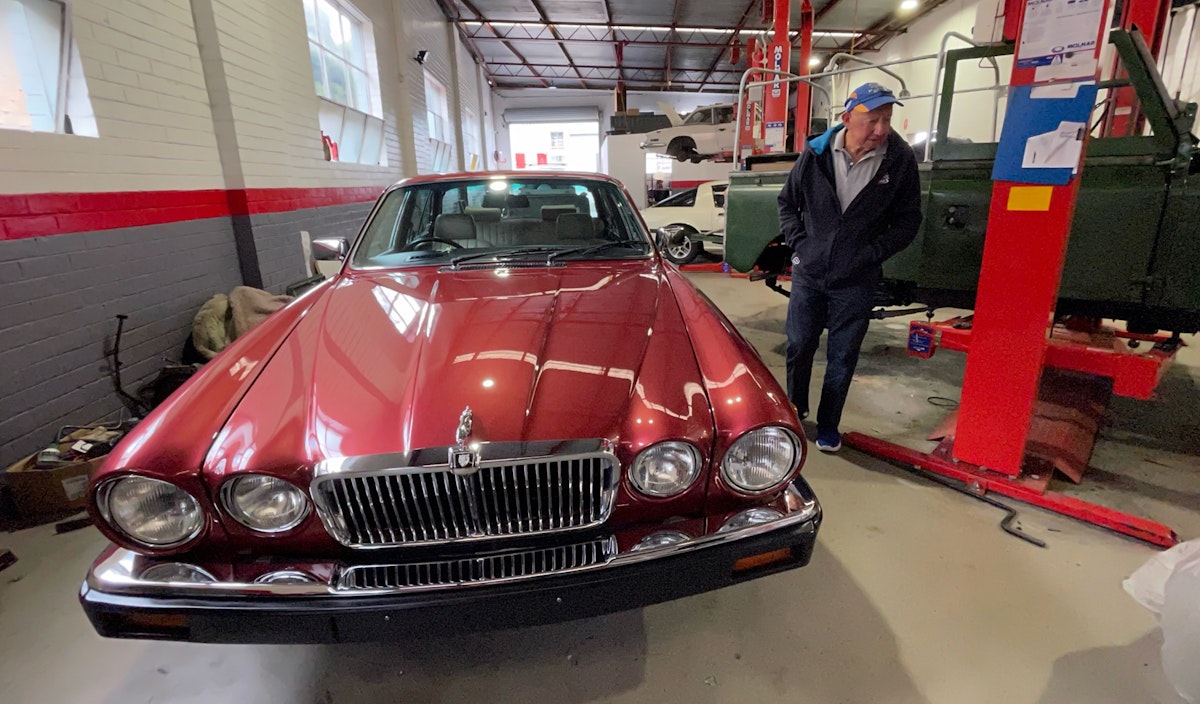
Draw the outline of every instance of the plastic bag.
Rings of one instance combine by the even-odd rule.
[[[1139,603],[1157,615],[1164,634],[1162,653],[1163,668],[1168,680],[1188,704],[1200,704],[1200,670],[1196,666],[1200,659],[1200,539],[1181,543],[1153,557],[1123,582],[1124,589]]]
[[[1162,651],[1163,667],[1168,679],[1182,697],[1190,704],[1200,704],[1200,550],[1180,560],[1165,584],[1164,605],[1160,620],[1164,635],[1164,643]]]

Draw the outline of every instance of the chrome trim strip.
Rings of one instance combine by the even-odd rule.
[[[621,466],[608,441],[602,439],[543,442],[473,443],[470,447],[478,455],[477,471],[469,476],[454,475],[458,483],[458,496],[452,495],[447,484],[446,502],[451,514],[460,511],[468,529],[464,536],[456,523],[448,523],[436,475],[453,475],[448,461],[453,446],[426,448],[409,452],[328,459],[317,464],[308,490],[316,512],[327,532],[344,546],[364,550],[395,549],[408,543],[425,546],[553,534],[583,530],[602,524],[612,512],[621,480]],[[549,463],[558,463],[569,474],[579,471],[579,485],[586,486],[584,467],[572,468],[578,462],[601,459],[608,467],[596,467],[597,471],[612,471],[611,480],[599,496],[599,506],[594,505],[596,497],[588,492],[589,512],[578,516],[582,524],[564,527],[563,517],[556,514],[543,519],[544,507],[548,512],[565,503],[560,491],[547,490],[544,503],[529,478],[531,464],[538,484],[550,477]],[[513,464],[521,464],[525,475],[525,521],[508,521],[513,515],[500,516],[502,509],[495,493],[496,473]],[[393,503],[397,497],[386,478],[394,476],[403,486],[397,505],[407,520],[401,522],[399,539],[388,540],[383,534],[391,522],[381,520],[383,491],[376,489],[381,501],[374,501],[366,482],[382,481]],[[374,527],[342,519],[327,493],[334,494],[333,502],[355,507],[360,516],[373,516]],[[490,506],[485,495],[477,498],[475,489],[483,489],[480,473],[486,469],[493,489]],[[334,483],[329,493],[322,489],[330,481]],[[494,532],[503,526],[509,533]]]
[[[476,584],[500,584],[546,576],[555,576],[603,566],[614,559],[617,549],[616,537],[610,536],[604,539],[550,548],[518,551],[513,553],[428,562],[385,564],[355,565],[340,571],[336,579],[337,586],[332,588],[342,595],[384,595],[398,592],[424,591],[454,588]],[[430,574],[447,574],[453,565],[478,561],[481,569],[492,570],[497,559],[511,563],[515,559],[523,562],[537,555],[544,555],[549,561],[549,569],[528,574],[504,576],[484,576],[480,578],[449,583],[371,588],[351,586],[355,573],[369,570],[384,569],[427,569]],[[575,550],[584,550],[590,552],[597,549],[601,551],[592,564],[576,565],[573,555]],[[571,558],[570,563],[561,568],[553,562],[559,554],[566,554]]]
[[[448,468],[448,452],[456,446],[440,446],[397,453],[331,458],[317,463],[314,468],[314,480],[328,475],[352,473],[366,474],[381,473],[399,468],[409,470],[421,468]],[[599,453],[613,454],[608,441],[603,439],[525,442],[488,442],[472,443],[470,447],[478,452],[480,461],[494,462],[501,460],[529,460],[541,458],[556,459],[566,456]]]
[[[283,585],[219,582],[207,584],[178,584],[143,581],[133,575],[137,553],[119,547],[106,558],[95,563],[88,572],[87,587],[105,593],[137,594],[142,596],[235,598],[252,596],[273,597],[298,597],[353,598],[361,593],[340,591],[328,584]],[[583,572],[638,563],[692,552],[756,536],[814,520],[821,513],[820,504],[805,484],[803,494],[794,484],[788,488],[785,498],[789,514],[777,520],[723,533],[712,533],[700,538],[655,549],[621,553],[607,562],[573,570]],[[446,589],[460,589],[486,586],[496,583],[488,581],[455,585]],[[384,590],[373,594],[402,594],[414,591],[410,588]],[[550,573],[527,578],[549,577],[560,573]]]

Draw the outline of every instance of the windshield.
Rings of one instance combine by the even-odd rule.
[[[647,256],[653,248],[631,205],[617,186],[597,179],[548,176],[507,178],[482,176],[476,179],[446,180],[394,189],[386,194],[351,255],[351,266],[357,268],[497,261],[534,255],[550,262],[568,259],[608,259]]]
[[[683,124],[688,125],[707,124],[711,124],[711,110],[706,109],[704,110],[696,110],[685,120]]]
[[[655,208],[680,207],[694,207],[697,193],[697,189],[693,188],[677,194],[656,203],[648,207]]]

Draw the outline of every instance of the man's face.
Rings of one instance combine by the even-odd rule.
[[[843,113],[842,120],[846,129],[846,143],[854,148],[861,148],[867,151],[873,150],[883,144],[889,135],[893,108],[890,103],[868,112],[862,112],[851,110]]]

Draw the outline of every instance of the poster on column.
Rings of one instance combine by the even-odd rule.
[[[1032,68],[1070,64],[1084,57],[1093,57],[1096,51],[1105,0],[1027,0],[1025,14],[1017,56],[1017,68]]]

